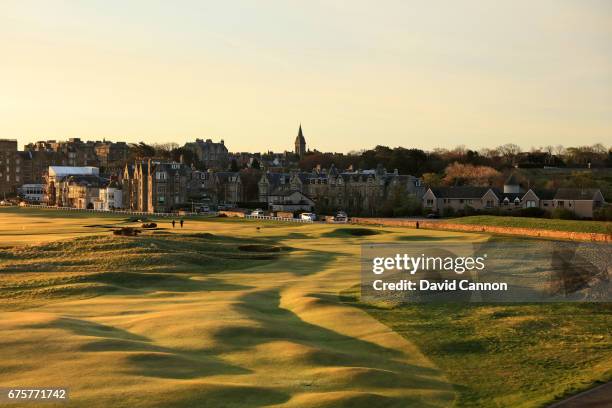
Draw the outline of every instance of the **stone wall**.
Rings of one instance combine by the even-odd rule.
[[[467,232],[489,233],[544,238],[559,239],[581,241],[612,242],[612,234],[559,231],[539,229],[475,225],[458,224],[440,221],[423,221],[419,220],[419,227],[425,229],[443,230]],[[354,224],[359,224],[400,227],[416,228],[416,221],[405,219],[371,218],[363,218],[353,217],[349,221]]]
[[[217,213],[221,216],[229,217],[233,217],[244,218],[246,214],[245,212],[241,211],[220,211]]]

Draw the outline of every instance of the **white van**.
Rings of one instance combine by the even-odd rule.
[[[300,216],[301,219],[304,220],[315,221],[317,217],[316,218],[316,214],[312,213],[301,213]]]
[[[265,214],[263,210],[261,209],[256,209],[249,214],[252,216],[264,216]]]
[[[348,217],[346,213],[342,211],[339,211],[335,216],[333,220],[336,223],[344,223],[348,222]]]

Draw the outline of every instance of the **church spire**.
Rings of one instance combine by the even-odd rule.
[[[301,158],[303,157],[306,151],[306,142],[304,137],[303,134],[302,128],[300,123],[299,127],[298,134],[295,140],[295,154]]]

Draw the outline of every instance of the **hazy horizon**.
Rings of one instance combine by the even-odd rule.
[[[291,151],[300,121],[310,150],[345,152],[371,148],[378,144],[429,149],[462,146],[479,150],[513,142],[526,150],[537,146],[610,144],[612,137],[612,3],[604,0],[543,0],[536,2],[491,3],[483,0],[456,2],[448,0],[428,4],[390,0],[376,3],[356,0],[348,6],[338,1],[234,1],[228,2],[186,1],[176,4],[152,1],[3,1],[0,5],[0,90],[0,138],[18,139],[19,145],[46,139],[121,140],[134,143],[183,143],[199,138],[224,139],[230,151]]]

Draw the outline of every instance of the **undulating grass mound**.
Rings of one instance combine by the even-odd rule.
[[[338,294],[360,282],[360,244],[405,241],[443,241],[483,242],[485,235],[420,230],[311,224],[288,224],[252,221],[187,219],[184,228],[172,228],[169,219],[154,219],[161,229],[130,237],[113,236],[107,227],[140,226],[122,216],[68,213],[35,209],[0,209],[0,369],[0,387],[69,386],[72,407],[357,407],[447,407],[456,401],[463,406],[543,406],[560,394],[577,390],[608,371],[610,360],[605,309],[570,307],[546,310],[521,306],[375,309],[361,305]],[[351,229],[375,231],[366,235],[350,233]]]
[[[155,234],[130,237],[105,235],[84,237],[79,239],[57,241],[35,246],[6,247],[0,249],[0,299],[6,299],[0,306],[6,309],[18,307],[26,302],[55,298],[78,297],[88,297],[112,293],[125,293],[161,291],[179,291],[215,290],[240,286],[228,284],[222,284],[193,279],[193,275],[206,275],[243,265],[246,260],[250,266],[262,265],[278,258],[288,248],[266,244],[245,244],[244,240],[208,234],[167,235],[162,238]]]
[[[187,220],[183,229],[169,227],[167,221],[155,220],[166,230],[144,231],[136,237],[113,236],[105,226],[127,226],[125,220],[113,218],[37,218],[25,235],[20,232],[25,216],[16,221],[8,219],[10,228],[0,232],[0,236],[18,244],[5,245],[0,251],[0,307],[4,312],[0,325],[0,386],[59,384],[70,387],[72,404],[81,407],[191,407],[195,406],[238,407],[284,406],[295,407],[447,406],[455,394],[441,372],[411,344],[357,308],[341,305],[336,293],[356,280],[354,260],[358,252],[357,236],[321,237],[338,226],[278,224],[252,222]],[[370,240],[378,240],[384,235],[372,235]],[[30,241],[36,245],[18,245]]]

